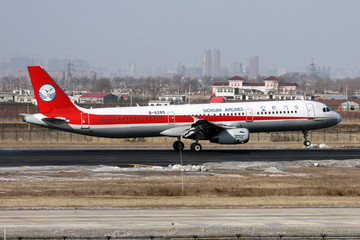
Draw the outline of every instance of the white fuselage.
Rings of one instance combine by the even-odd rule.
[[[325,104],[313,101],[268,101],[266,102],[243,102],[225,103],[182,105],[159,106],[104,108],[85,109],[78,107],[80,113],[59,113],[56,115],[47,116],[45,113],[30,115],[24,118],[26,122],[48,127],[87,135],[118,138],[139,137],[162,136],[162,135],[175,137],[185,129],[189,128],[194,122],[200,119],[204,119],[212,123],[227,127],[240,128],[245,128],[252,132],[292,131],[317,129],[329,127],[338,124],[341,120],[341,116],[337,113],[329,109]],[[47,122],[41,120],[48,117],[57,118],[66,120],[60,124]]]

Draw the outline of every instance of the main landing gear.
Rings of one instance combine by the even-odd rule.
[[[311,141],[306,138],[308,138],[308,134],[309,130],[304,130],[302,131],[304,136],[303,136],[305,140],[304,142],[304,146],[307,147],[311,145]]]
[[[201,143],[200,145],[198,142],[194,142],[196,143],[192,143],[190,146],[191,151],[196,152],[200,152],[202,149]]]
[[[179,137],[177,142],[176,140],[173,144],[173,146],[174,150],[179,151],[184,149],[184,144],[180,139]],[[200,145],[196,140],[196,142],[191,144],[190,147],[191,151],[196,152],[200,152],[202,149],[201,143]]]

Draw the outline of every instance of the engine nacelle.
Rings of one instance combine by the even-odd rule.
[[[249,135],[249,130],[245,128],[237,128],[233,129],[225,129],[219,132],[217,135],[210,139],[210,142],[222,144],[241,144],[246,143],[249,141],[250,133]]]

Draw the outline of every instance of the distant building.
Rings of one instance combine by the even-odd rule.
[[[220,75],[220,63],[221,55],[220,50],[213,50],[211,54],[211,76],[214,77],[219,77]]]
[[[150,106],[165,106],[170,105],[171,101],[157,100],[150,100],[148,104]]]
[[[14,95],[9,93],[0,93],[0,102],[13,102],[14,100]]]
[[[355,102],[352,102],[348,101],[343,103],[339,106],[338,111],[342,112],[341,111],[351,112],[355,111],[359,111],[359,104]]]
[[[248,75],[250,79],[254,79],[255,78],[259,75],[259,57],[255,55],[249,58]]]
[[[220,50],[213,50],[211,51],[206,49],[203,54],[202,57],[202,76],[207,76],[216,77],[220,76],[220,63],[221,55]]]
[[[202,59],[202,76],[211,76],[211,54],[210,50],[207,50],[207,49],[203,52]]]
[[[113,103],[117,103],[118,101],[118,97],[110,93],[86,93],[79,97],[79,103],[83,104],[86,103],[104,104]]]
[[[30,104],[35,103],[35,100],[33,95],[23,94],[25,95],[15,95],[14,98],[14,102],[19,103],[28,103]]]
[[[245,97],[250,95],[265,96],[265,95],[269,96],[263,99],[270,99],[274,98],[275,100],[275,95],[288,95],[293,95],[297,94],[297,89],[298,85],[295,83],[287,83],[280,85],[276,77],[272,76],[267,78],[263,80],[263,83],[250,83],[246,82],[243,78],[238,76],[234,76],[226,82],[219,82],[213,84],[213,92],[216,97],[225,97],[228,99],[240,99],[245,100],[249,98]],[[278,99],[282,99],[281,96],[278,96]]]
[[[169,101],[175,103],[180,103],[185,102],[185,95],[180,95],[174,94],[176,95],[167,95],[159,96],[159,100],[162,101]]]

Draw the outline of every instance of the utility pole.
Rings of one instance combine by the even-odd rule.
[[[70,59],[69,59],[65,73],[65,86],[68,91],[70,91],[71,83],[71,70],[72,72],[71,68],[72,64],[70,63]]]
[[[189,91],[188,95],[189,93],[188,104],[191,104],[191,84],[189,84]]]

